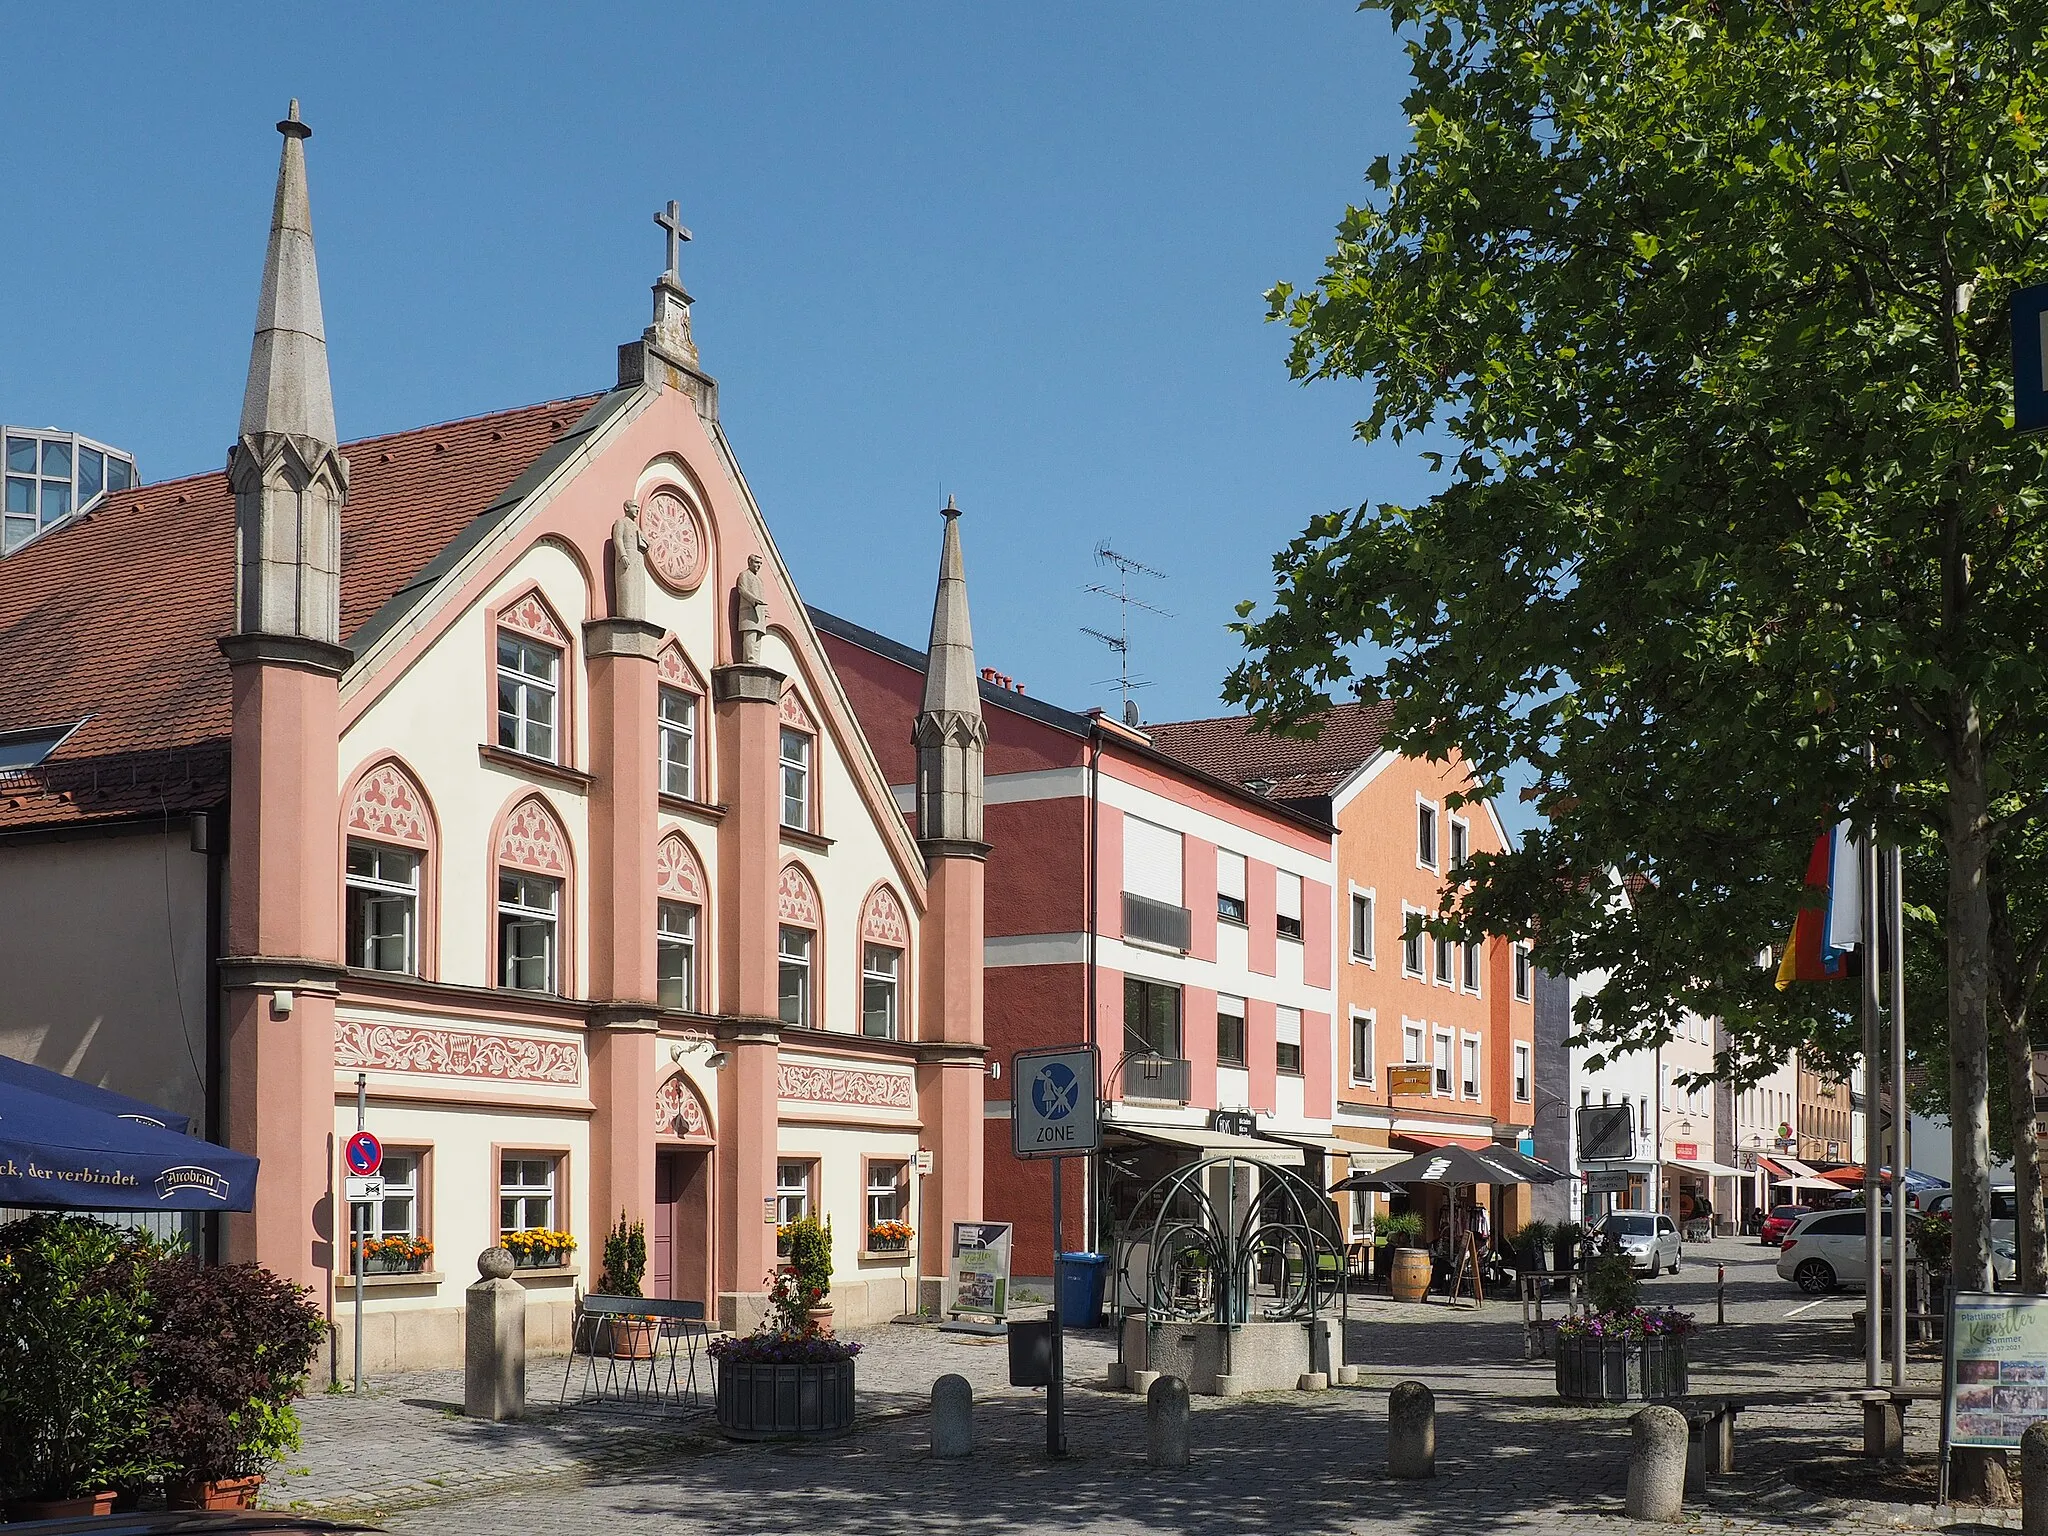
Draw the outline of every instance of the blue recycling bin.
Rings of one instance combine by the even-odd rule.
[[[1087,1252],[1061,1253],[1062,1274],[1058,1305],[1059,1316],[1063,1327],[1098,1327],[1101,1323],[1105,1288],[1109,1260],[1107,1255]]]

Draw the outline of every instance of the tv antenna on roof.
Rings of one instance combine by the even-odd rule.
[[[1115,600],[1119,606],[1119,628],[1115,635],[1084,626],[1082,632],[1106,645],[1118,657],[1119,673],[1115,680],[1120,692],[1125,724],[1135,724],[1137,720],[1136,706],[1131,696],[1134,689],[1150,685],[1146,679],[1133,679],[1130,673],[1129,611],[1133,607],[1163,617],[1174,617],[1169,611],[1132,596],[1129,590],[1130,576],[1140,575],[1162,580],[1167,579],[1164,573],[1115,551],[1106,540],[1098,543],[1093,554],[1098,564],[1112,567],[1119,573],[1115,588],[1099,583],[1083,587],[1085,592]]]

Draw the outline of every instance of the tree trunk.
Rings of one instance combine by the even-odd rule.
[[[2032,1066],[2033,1051],[2025,1007],[2000,1009],[1999,1028],[2006,1062],[2017,1206],[2015,1230],[2020,1290],[2036,1294],[2048,1293],[2048,1221],[2045,1217],[2033,1095]]]
[[[1991,1290],[1989,1235],[1989,1007],[1991,908],[1987,878],[1990,846],[1989,808],[1981,717],[1975,699],[1960,693],[1953,700],[1950,724],[1953,748],[1948,776],[1946,847],[1948,867],[1947,975],[1953,1163],[1952,1285],[1959,1291]],[[2012,1499],[2003,1453],[1958,1449],[1952,1459],[1952,1496],[1961,1502],[2005,1504]]]

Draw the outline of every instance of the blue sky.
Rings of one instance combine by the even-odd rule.
[[[1114,608],[1085,594],[1100,539],[1169,574],[1143,592],[1174,617],[1136,616],[1133,651],[1149,719],[1211,714],[1237,647],[1224,629],[1236,600],[1269,591],[1271,553],[1318,511],[1417,494],[1426,481],[1413,449],[1355,443],[1362,386],[1291,383],[1261,295],[1276,278],[1313,279],[1366,164],[1404,145],[1402,60],[1384,19],[1339,0],[1268,0],[1262,4],[377,6],[35,7],[12,11],[0,129],[14,177],[0,279],[10,317],[0,371],[0,421],[68,427],[133,450],[150,480],[220,466],[235,427],[285,100],[302,98],[338,420],[350,438],[608,386],[617,343],[639,334],[662,250],[651,212],[673,196],[698,237],[684,255],[700,345],[736,449],[808,600],[908,641],[927,626],[944,492],[962,504],[979,654],[1039,694],[1072,708],[1113,701],[1114,659],[1079,627],[1115,628]]]

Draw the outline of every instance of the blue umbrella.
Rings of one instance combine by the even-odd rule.
[[[258,1165],[255,1157],[0,1080],[0,1206],[91,1211],[210,1210],[252,1210]]]
[[[113,1091],[0,1054],[0,1084],[11,1085],[125,1118],[155,1125],[174,1132],[189,1133],[189,1118]]]

